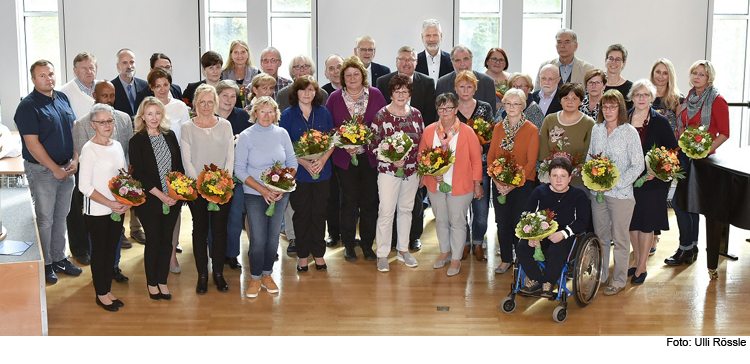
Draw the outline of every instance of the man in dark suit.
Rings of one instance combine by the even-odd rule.
[[[554,64],[547,64],[542,67],[540,71],[540,80],[541,88],[535,91],[531,94],[532,100],[537,103],[545,114],[545,116],[556,112],[562,110],[561,103],[557,94],[559,87],[560,76],[558,67]]]
[[[137,111],[138,107],[136,103],[138,93],[144,90],[149,90],[148,84],[144,79],[135,78],[136,67],[135,64],[135,55],[130,49],[124,48],[117,52],[117,68],[119,75],[111,81],[115,88],[116,96],[114,106],[115,109],[125,112],[133,119]]]
[[[416,52],[411,46],[403,46],[398,51],[398,55],[396,59],[397,67],[397,71],[388,74],[378,79],[377,83],[377,87],[384,96],[387,102],[391,103],[391,95],[388,89],[389,84],[392,78],[397,74],[406,75],[412,79],[413,86],[411,98],[408,103],[422,114],[425,125],[430,124],[436,121],[436,117],[434,85],[434,80],[428,76],[415,72],[416,61]],[[412,212],[412,222],[409,237],[409,249],[414,250],[421,250],[421,244],[420,238],[423,231],[423,202],[425,194],[425,189],[424,187],[417,190],[415,197],[414,206]],[[394,224],[392,240],[392,249],[397,241],[396,219],[394,219]]]
[[[172,73],[172,64],[170,58],[166,55],[162,53],[153,53],[150,59],[150,69],[152,70],[156,67],[160,67]],[[181,101],[183,97],[181,88],[173,82],[170,89],[171,97]],[[154,93],[148,88],[141,91],[136,95],[136,105],[140,105],[140,104],[146,97],[150,96],[154,96]]]
[[[343,59],[340,55],[336,54],[330,54],[324,63],[325,66],[324,73],[326,77],[330,82],[320,87],[324,90],[330,95],[336,90],[342,88],[341,84],[340,75],[341,67],[343,63]]]
[[[421,38],[426,50],[421,52],[417,56],[417,60],[416,71],[429,76],[435,80],[437,80],[441,77],[454,71],[454,68],[449,53],[444,51],[440,50],[440,46],[442,39],[442,30],[439,22],[433,18],[423,21]]]
[[[459,44],[452,49],[450,55],[455,71],[442,76],[437,82],[435,96],[439,95],[443,93],[450,92],[456,94],[455,87],[455,80],[458,72],[467,71],[472,71],[478,80],[478,84],[474,99],[481,100],[487,102],[492,108],[493,115],[495,111],[496,99],[494,81],[491,77],[485,74],[472,70],[472,65],[473,55],[471,50],[466,46]]]
[[[356,55],[364,65],[369,76],[368,82],[370,86],[375,87],[378,78],[391,72],[389,68],[378,63],[372,62],[376,52],[376,45],[374,39],[368,35],[357,37],[355,42],[354,55]]]

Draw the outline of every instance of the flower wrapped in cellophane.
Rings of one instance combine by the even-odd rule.
[[[573,167],[572,176],[580,176],[583,165],[580,153],[576,153],[573,157],[568,153],[563,151],[564,147],[571,144],[567,141],[569,137],[565,137],[557,141],[557,146],[552,148],[550,156],[540,163],[537,174],[538,180],[542,183],[550,183],[549,176],[549,167],[552,160],[558,157],[563,157],[568,159],[571,163]]]
[[[436,176],[442,176],[447,172],[455,161],[455,157],[452,150],[439,147],[434,147],[436,148],[425,149],[417,156],[417,169],[418,175],[423,176],[427,175]],[[444,193],[451,192],[452,186],[444,181],[439,184],[439,190]]]
[[[207,207],[208,211],[219,211],[218,205],[227,203],[233,195],[234,183],[232,176],[226,171],[217,167],[213,163],[209,166],[204,166],[204,170],[198,175],[197,182],[198,192],[209,202]]]
[[[674,179],[681,179],[685,177],[684,172],[681,168],[677,155],[679,149],[668,149],[662,146],[663,147],[658,148],[654,145],[650,151],[645,155],[645,164],[648,173],[638,179],[634,184],[635,187],[641,187],[650,173],[660,180],[668,183]]]
[[[604,197],[603,193],[613,188],[619,179],[619,171],[616,165],[608,158],[601,153],[594,155],[590,155],[592,159],[585,163],[582,172],[582,178],[585,186],[591,190],[597,192],[596,201],[602,204]]]
[[[146,202],[146,196],[141,183],[132,177],[133,168],[131,165],[128,170],[120,169],[118,175],[109,180],[108,187],[116,201],[122,204],[132,206],[138,206]],[[119,222],[123,218],[118,214],[113,212],[109,215],[113,221]]]
[[[168,196],[176,200],[189,201],[195,200],[198,194],[197,185],[197,181],[178,171],[174,171],[166,175],[166,179],[168,191]],[[163,214],[167,215],[170,211],[170,207],[163,203]]]
[[[259,179],[262,181],[266,188],[274,192],[283,193],[293,192],[296,188],[296,181],[294,177],[294,168],[287,168],[283,167],[282,163],[278,161],[274,161],[274,165],[262,172]],[[273,216],[275,212],[275,202],[272,202],[265,212],[266,216]]]
[[[333,141],[331,135],[324,133],[314,129],[310,129],[302,135],[302,136],[297,142],[293,143],[293,147],[296,157],[307,160],[314,161],[319,159],[329,150],[333,147]],[[319,179],[319,173],[311,176],[313,180]]]
[[[489,122],[480,117],[469,119],[466,123],[473,129],[477,136],[481,145],[488,144],[491,142],[494,128],[496,124]]]
[[[492,162],[493,163],[488,164],[488,175],[502,185],[517,187],[521,186],[526,182],[525,172],[512,155],[508,152],[505,152]],[[501,194],[496,198],[500,204],[506,204],[506,196]]]
[[[518,238],[527,240],[540,241],[556,232],[558,228],[558,223],[554,219],[556,214],[549,209],[533,212],[523,212],[520,220],[515,229],[515,234]],[[544,261],[545,259],[540,245],[536,243],[535,252],[533,256],[536,261]]]
[[[713,136],[707,132],[704,126],[697,127],[699,128],[688,127],[679,138],[678,144],[685,154],[692,159],[700,159],[704,158],[709,154],[710,148],[713,142]]]
[[[386,162],[393,163],[403,160],[408,154],[414,146],[414,142],[405,132],[400,131],[388,136],[384,137],[378,146],[377,153],[377,158],[382,161]],[[404,168],[400,166],[395,174],[396,177],[404,177]]]
[[[374,135],[370,128],[363,124],[363,118],[361,115],[355,114],[351,119],[347,120],[338,128],[334,137],[334,142],[335,146],[349,150],[353,149],[357,149],[370,143]],[[358,160],[356,155],[352,155],[351,160],[352,165],[357,166],[358,164]]]

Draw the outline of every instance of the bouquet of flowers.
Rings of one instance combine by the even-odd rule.
[[[314,129],[310,129],[302,135],[302,137],[298,141],[293,144],[295,155],[299,158],[314,161],[318,159],[329,150],[333,147],[333,144],[331,135],[326,134]],[[311,176],[315,180],[319,178],[319,174],[315,174]]]
[[[680,147],[687,156],[693,159],[700,159],[705,158],[708,154],[713,141],[713,136],[705,130],[705,126],[701,126],[698,128],[693,128],[691,127],[687,128],[679,138],[678,143]]]
[[[582,174],[582,178],[585,186],[591,190],[597,192],[596,200],[599,203],[603,202],[604,197],[603,192],[612,189],[619,179],[619,170],[615,164],[601,153],[594,155],[590,155],[592,159],[586,162],[583,167]]]
[[[503,98],[505,93],[509,90],[509,85],[508,87],[507,81],[501,81],[495,85],[495,90],[496,96],[500,98],[501,99]]]
[[[515,235],[521,239],[540,241],[556,232],[558,228],[558,223],[554,219],[556,214],[549,209],[535,212],[523,212],[520,220],[515,229]],[[533,256],[536,261],[544,261],[545,258],[541,249],[540,245],[537,245]]]
[[[369,144],[374,135],[371,129],[362,123],[363,117],[357,114],[355,114],[350,120],[346,120],[337,130],[337,132],[334,136],[334,144],[338,147],[348,149],[357,149],[362,146]],[[351,162],[355,167],[359,164],[356,155],[352,155]]]
[[[479,117],[477,118],[468,120],[468,125],[472,127],[476,134],[478,138],[481,145],[487,144],[491,142],[493,131],[495,124],[485,121],[483,118]]]
[[[191,201],[196,199],[198,193],[196,181],[182,173],[175,171],[167,174],[166,179],[169,197],[170,197],[176,200]],[[163,214],[169,214],[170,210],[170,207],[163,203]]]
[[[645,164],[648,172],[660,180],[667,182],[671,181],[673,179],[681,179],[685,177],[684,172],[679,165],[679,161],[677,157],[677,149],[667,149],[664,147],[658,148],[654,145],[650,151],[645,155]],[[634,184],[635,187],[641,187],[646,180],[648,173],[638,179]]]
[[[247,96],[249,96],[247,92],[247,86],[239,85],[238,84],[239,88],[239,95],[238,95],[241,101],[242,106],[243,110],[246,106],[247,102]]]
[[[551,156],[547,158],[539,165],[538,174],[538,178],[541,183],[549,183],[549,167],[552,160],[558,157],[564,157],[570,160],[574,169],[572,174],[575,176],[580,176],[583,165],[581,159],[581,155],[577,152],[575,156],[571,156],[569,153],[562,151],[565,146],[570,145],[567,141],[567,136],[562,139],[558,140],[557,144],[558,145],[551,150]]]
[[[296,188],[296,182],[292,172],[295,171],[291,168],[284,168],[281,162],[275,161],[273,166],[263,171],[260,176],[261,181],[264,183],[265,187],[272,191],[280,193],[286,193],[294,191]],[[273,216],[275,212],[275,202],[272,202],[265,212],[266,216]]]
[[[146,196],[141,183],[132,177],[133,168],[131,165],[128,170],[120,169],[118,175],[109,180],[108,187],[116,201],[122,204],[132,206],[138,206],[146,202]],[[122,219],[120,215],[114,212],[112,212],[110,216],[112,220],[118,222]]]
[[[392,163],[400,161],[409,153],[414,146],[414,144],[411,138],[403,132],[400,131],[384,138],[378,146],[377,154],[377,158],[382,161]],[[402,177],[404,174],[404,168],[400,166],[395,174],[396,177]]]
[[[523,185],[526,181],[524,169],[518,164],[513,156],[508,152],[504,152],[501,156],[488,165],[488,175],[499,183],[503,185],[517,187]],[[500,195],[496,198],[500,204],[505,204],[506,200],[506,195]]]
[[[423,150],[417,157],[417,169],[418,175],[422,176],[426,175],[439,176],[445,174],[450,168],[455,161],[455,157],[452,150],[448,149],[444,150],[440,147],[437,147]],[[439,188],[441,192],[446,193],[451,192],[452,186],[444,182],[441,182]]]
[[[208,211],[219,211],[218,204],[224,204],[229,201],[233,194],[234,184],[232,176],[226,171],[217,167],[213,163],[209,166],[204,166],[204,170],[198,175],[197,184],[198,191],[209,203],[207,207]]]

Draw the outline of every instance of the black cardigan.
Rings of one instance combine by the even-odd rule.
[[[663,146],[668,149],[674,149],[678,147],[676,138],[668,120],[662,115],[652,108],[650,108],[650,119],[646,133],[642,143],[642,147],[644,158],[654,145],[658,148]],[[641,188],[646,189],[660,189],[669,188],[671,182],[665,182],[655,178],[650,181],[646,181]],[[634,109],[628,110],[628,117],[630,117]],[[644,174],[647,173],[647,169],[644,169]],[[684,169],[685,165],[680,167]]]
[[[130,162],[133,168],[133,177],[142,183],[145,192],[147,197],[143,206],[148,206],[152,208],[160,208],[162,203],[158,198],[149,192],[154,187],[161,190],[161,183],[156,158],[148,134],[144,130],[133,135],[129,142],[129,152]],[[170,131],[164,134],[164,135],[172,157],[172,166],[171,171],[178,171],[184,174],[184,170],[181,158],[181,151],[174,132]]]

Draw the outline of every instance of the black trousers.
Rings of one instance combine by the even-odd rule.
[[[420,239],[424,228],[424,206],[423,204],[426,193],[426,187],[418,188],[415,196],[414,205],[412,211],[412,215],[411,226],[409,236],[409,241],[411,242],[417,239]],[[394,217],[393,225],[392,242],[398,242],[397,225],[397,219]],[[397,216],[397,209],[395,216]]]
[[[324,181],[309,183],[298,182],[296,190],[290,194],[289,202],[294,210],[293,221],[296,237],[297,254],[299,258],[307,258],[312,252],[313,258],[322,258],[325,254],[326,249],[325,240],[326,205],[329,199],[330,185],[330,179]]]
[[[545,271],[541,270],[538,263],[534,260],[533,256],[535,249],[528,245],[528,240],[520,240],[516,247],[517,258],[528,278],[543,283],[549,282],[554,283],[559,279],[563,266],[566,264],[568,255],[575,239],[575,235],[556,244],[551,242],[547,239],[541,241],[541,245],[545,258]]]
[[[90,255],[90,247],[88,234],[82,208],[83,196],[79,189],[79,179],[78,172],[75,173],[75,187],[72,194],[71,201],[71,207],[66,220],[68,239],[71,252],[73,256],[77,256]]]
[[[88,227],[92,243],[91,250],[91,268],[93,284],[97,295],[105,295],[111,291],[111,283],[113,279],[117,245],[122,231],[123,221],[116,222],[111,219],[110,215],[98,216],[85,215],[84,218]]]
[[[147,284],[154,287],[158,284],[167,284],[172,248],[172,241],[173,233],[183,202],[180,201],[170,208],[169,214],[164,215],[162,209],[162,202],[154,196],[147,196],[147,202],[135,208],[140,219],[146,236],[146,242],[144,252],[144,264]]]
[[[192,236],[193,248],[197,272],[201,275],[208,275],[208,255],[207,240],[209,221],[209,214],[212,233],[212,242],[213,246],[212,263],[214,274],[222,274],[226,252],[227,240],[227,233],[228,217],[231,204],[231,200],[224,204],[219,205],[219,211],[207,211],[208,203],[206,199],[199,195],[197,199],[188,203],[193,220],[193,232]]]
[[[523,211],[528,198],[535,187],[535,181],[527,181],[524,185],[516,188],[506,195],[506,204],[500,204],[495,196],[500,196],[493,182],[489,182],[493,185],[493,196],[492,200],[495,212],[495,221],[497,226],[498,242],[501,252],[501,258],[503,263],[509,263],[513,261],[513,247],[518,240],[515,234],[515,228],[520,220],[520,216]]]
[[[341,203],[340,192],[336,168],[332,168],[332,177],[329,180],[329,197],[327,203],[327,219],[328,235],[331,236],[334,241],[341,235],[340,226],[340,207]]]
[[[358,154],[359,166],[350,165],[347,171],[336,166],[342,197],[340,213],[341,230],[342,240],[347,248],[353,248],[355,244],[356,229],[357,225],[356,210],[359,204],[360,213],[359,217],[360,247],[365,250],[371,249],[375,238],[378,204],[377,169],[370,166],[367,154]]]

